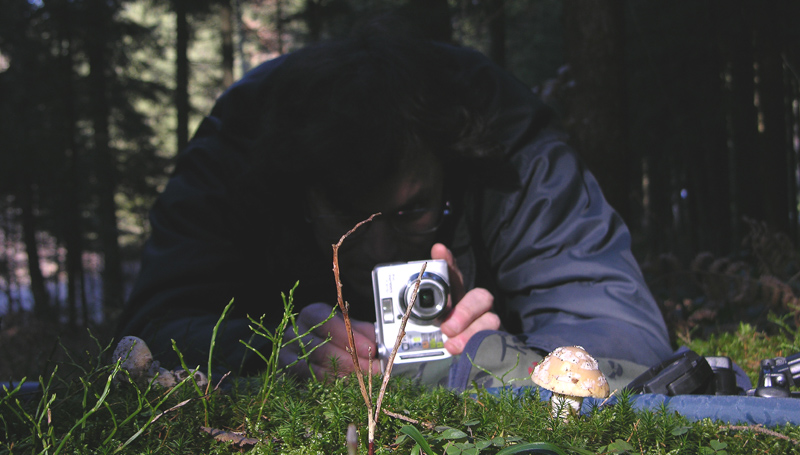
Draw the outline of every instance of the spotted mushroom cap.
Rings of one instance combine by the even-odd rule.
[[[580,346],[558,347],[546,356],[534,369],[531,377],[534,383],[557,394],[585,397],[606,398],[609,394],[609,386],[604,374],[600,371],[598,362]]]

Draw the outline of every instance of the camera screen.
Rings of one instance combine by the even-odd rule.
[[[436,301],[435,297],[434,290],[429,288],[419,290],[418,296],[419,304],[421,308],[432,308],[436,305]]]

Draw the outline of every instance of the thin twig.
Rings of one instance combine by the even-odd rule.
[[[220,385],[226,377],[227,378],[231,373],[230,370],[229,372],[225,373],[211,392],[198,396],[193,397],[183,401],[157,415],[150,423],[153,423],[164,415],[170,412],[178,409],[195,400],[202,400],[210,398],[211,395],[218,390]]]
[[[407,416],[390,411],[383,409],[383,413],[391,417],[408,422],[414,424],[418,424],[423,426],[431,430],[435,428],[435,424],[428,422],[422,422],[418,420],[408,417]]]
[[[729,429],[727,430],[746,431],[753,431],[759,433],[766,434],[775,437],[793,442],[795,444],[800,444],[800,441],[769,429],[765,428],[760,425],[750,426],[752,425],[730,425],[726,426],[721,426],[720,429],[722,430]]]
[[[349,304],[343,299],[338,260],[338,251],[346,238],[362,225],[372,220],[381,213],[377,213],[358,223],[340,238],[339,242],[333,245],[333,269],[337,292],[337,302],[342,314],[348,338],[348,348],[364,401],[367,406],[368,416],[368,451],[370,455],[374,453],[374,437],[384,395],[390,378],[394,360],[405,335],[405,327],[415,303],[421,280],[427,266],[427,262],[423,263],[415,284],[409,305],[401,322],[400,329],[394,346],[388,358],[375,408],[372,405],[372,356],[371,349],[368,355],[368,361],[369,375],[368,380],[369,386],[365,385],[363,374],[359,364],[357,351],[354,338],[354,334],[349,316]]]
[[[599,407],[601,407],[605,405],[618,391],[618,389],[616,389],[610,393],[608,397],[604,399],[604,401],[600,403]]]
[[[417,298],[417,294],[422,278],[427,266],[427,261],[422,266],[419,274],[416,280],[413,292],[408,306],[400,324],[400,329],[393,348],[387,362],[382,384],[380,389],[376,407],[375,417],[376,421],[379,416],[383,399],[392,371],[394,360],[405,335],[405,328]]]
[[[358,223],[341,237],[338,243],[332,245],[333,253],[333,269],[337,293],[337,302],[342,314],[345,324],[348,341],[349,346],[347,350],[350,354],[363,399],[367,407],[368,419],[368,440],[369,444],[368,451],[370,455],[374,453],[374,436],[377,419],[373,412],[371,396],[371,389],[368,391],[365,384],[363,374],[359,364],[357,351],[354,338],[354,334],[349,316],[349,304],[343,299],[338,260],[338,251],[345,239],[357,229],[364,224],[372,220],[381,213],[379,212],[372,215],[368,218]],[[370,367],[370,384],[371,382],[371,365]]]
[[[201,397],[196,397],[190,398],[181,402],[170,408],[160,413],[150,422],[150,425],[166,414],[170,412],[178,409],[184,406],[190,402],[196,399],[200,398],[204,398],[208,395],[205,395]]]
[[[212,392],[216,392],[219,388],[222,383],[231,373],[231,371],[227,371],[217,383]],[[208,392],[207,395],[209,394]]]
[[[368,353],[368,360],[369,358],[368,365],[369,370],[368,381],[368,389],[370,401],[372,401],[373,393],[373,383],[372,385],[373,379],[372,371],[373,363],[373,358],[370,346]]]
[[[358,223],[351,229],[341,237],[338,243],[332,245],[333,253],[333,270],[336,284],[337,294],[337,302],[343,317],[345,323],[349,346],[349,351],[364,400],[367,405],[370,414],[371,414],[372,404],[364,382],[363,374],[359,365],[357,351],[354,339],[354,336],[349,316],[349,304],[344,301],[342,294],[342,284],[340,278],[338,259],[338,251],[345,239],[361,226],[366,223],[372,221],[380,212],[372,215],[368,218]]]

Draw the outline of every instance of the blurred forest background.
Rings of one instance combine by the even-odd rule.
[[[686,322],[696,293],[717,306],[704,316],[713,319],[723,300],[744,302],[744,312],[760,301],[770,279],[779,291],[772,298],[786,304],[796,303],[799,169],[800,131],[800,1],[511,0],[0,0],[0,312],[7,337],[20,321],[47,321],[66,330],[113,323],[136,271],[138,254],[148,235],[147,211],[168,177],[174,159],[217,96],[246,71],[261,62],[313,42],[347,34],[363,16],[384,9],[408,14],[431,38],[477,48],[525,82],[560,113],[562,126],[634,233],[635,252],[669,319]],[[683,273],[706,273],[700,280],[675,280]],[[739,281],[708,281],[725,275]]]

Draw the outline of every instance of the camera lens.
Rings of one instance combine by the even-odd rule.
[[[419,288],[417,292],[416,300],[410,316],[418,323],[423,324],[428,324],[432,323],[439,318],[447,314],[449,310],[448,302],[449,288],[448,284],[443,277],[435,273],[425,272],[420,282]],[[416,284],[417,275],[412,275],[407,283],[401,303],[404,311],[410,304]]]
[[[433,308],[435,305],[435,297],[433,289],[427,288],[429,289],[423,289],[418,292],[418,301],[421,308]]]

